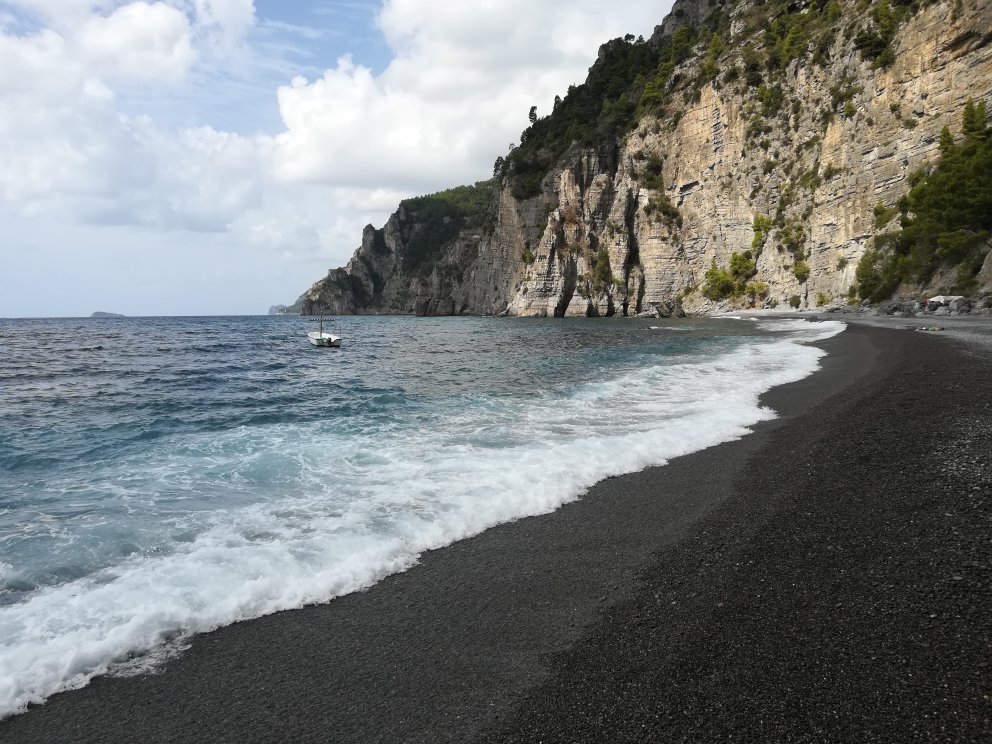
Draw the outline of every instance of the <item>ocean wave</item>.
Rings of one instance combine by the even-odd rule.
[[[531,395],[452,395],[429,406],[399,398],[387,402],[388,413],[337,420],[241,426],[227,431],[166,436],[153,449],[107,464],[87,487],[107,496],[118,509],[116,518],[80,511],[75,531],[44,536],[61,549],[62,560],[93,561],[87,576],[38,586],[21,601],[0,607],[0,717],[19,712],[61,690],[77,688],[110,669],[145,669],[144,655],[178,647],[188,636],[242,620],[318,602],[371,586],[385,576],[414,566],[422,553],[471,536],[497,524],[552,511],[582,496],[598,480],[666,463],[673,458],[746,435],[753,425],[776,415],[758,400],[767,389],[804,378],[815,370],[824,351],[803,344],[827,338],[843,329],[843,324],[776,320],[761,327],[774,335],[742,339],[699,356],[645,357],[643,366],[589,381],[558,385]],[[2,564],[2,581],[24,581],[10,565]],[[96,543],[104,547],[98,557],[85,553]]]

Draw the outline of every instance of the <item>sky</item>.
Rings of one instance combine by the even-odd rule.
[[[649,36],[671,6],[671,0],[574,0],[567,4],[543,0],[0,0],[0,317],[87,316],[96,310],[133,316],[264,314],[272,304],[289,304],[330,269],[347,264],[366,224],[381,226],[404,198],[490,178],[495,158],[518,140],[533,104],[542,116],[570,84],[582,83],[601,43],[627,33]]]

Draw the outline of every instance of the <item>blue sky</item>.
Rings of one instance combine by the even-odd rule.
[[[283,0],[254,0],[255,23],[245,38],[247,50],[253,50],[253,60],[242,57],[219,69],[210,68],[194,71],[189,85],[172,97],[163,98],[159,90],[146,95],[136,92],[125,104],[132,113],[154,112],[158,120],[180,126],[210,125],[216,128],[248,135],[259,132],[277,132],[280,127],[279,107],[273,92],[297,74],[308,78],[320,77],[326,69],[334,67],[341,56],[348,54],[379,75],[391,61],[391,52],[375,22],[381,3],[377,0],[321,0],[314,2],[295,2]]]
[[[546,0],[482,0],[474,4],[431,0],[0,0],[0,317],[82,315],[101,310],[136,315],[264,313],[271,304],[291,302],[331,268],[345,264],[359,243],[364,224],[381,225],[402,198],[488,177],[494,159],[525,128],[531,104],[547,112],[555,95],[583,79],[600,43],[628,32],[649,35],[671,3],[576,0],[566,6]]]
[[[376,74],[381,73],[391,60],[390,51],[381,32],[376,25],[376,17],[381,4],[376,0],[323,0],[319,2],[288,2],[276,0],[255,0],[257,24],[248,38],[249,45],[261,54],[266,64],[241,92],[234,106],[215,105],[208,113],[211,125],[247,134],[257,131],[277,131],[280,121],[277,103],[270,93],[296,75],[312,78],[319,77],[326,69],[334,67],[339,57],[350,53],[357,63],[367,66]]]

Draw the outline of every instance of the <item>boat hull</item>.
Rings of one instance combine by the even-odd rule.
[[[308,339],[311,345],[318,347],[340,347],[342,338],[326,332],[315,332],[317,331],[308,333]]]

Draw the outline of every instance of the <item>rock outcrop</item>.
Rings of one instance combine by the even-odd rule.
[[[435,262],[412,272],[407,267],[411,236],[417,232],[417,215],[400,208],[381,229],[366,227],[361,246],[346,267],[333,270],[303,295],[303,313],[509,314],[523,316],[597,316],[640,313],[660,308],[704,314],[725,307],[700,292],[707,269],[755,246],[755,281],[762,284],[743,301],[764,306],[790,302],[804,308],[839,302],[855,281],[855,268],[878,227],[879,209],[890,210],[907,191],[909,174],[936,161],[942,127],[960,131],[962,108],[968,98],[992,100],[992,8],[988,0],[930,4],[902,25],[892,44],[893,62],[880,70],[855,50],[849,34],[836,34],[824,64],[812,64],[806,56],[787,64],[778,83],[784,102],[768,120],[752,88],[717,77],[697,91],[676,88],[670,95],[680,102],[677,115],[645,115],[626,137],[591,148],[572,144],[543,178],[540,195],[518,200],[506,172],[496,184],[484,220],[462,230],[442,247]],[[741,3],[731,12],[730,39],[719,69],[746,68],[743,43],[751,3]],[[684,25],[699,24],[707,4],[680,0],[648,44]],[[992,284],[988,260],[979,276]],[[678,69],[700,65],[699,55]]]

